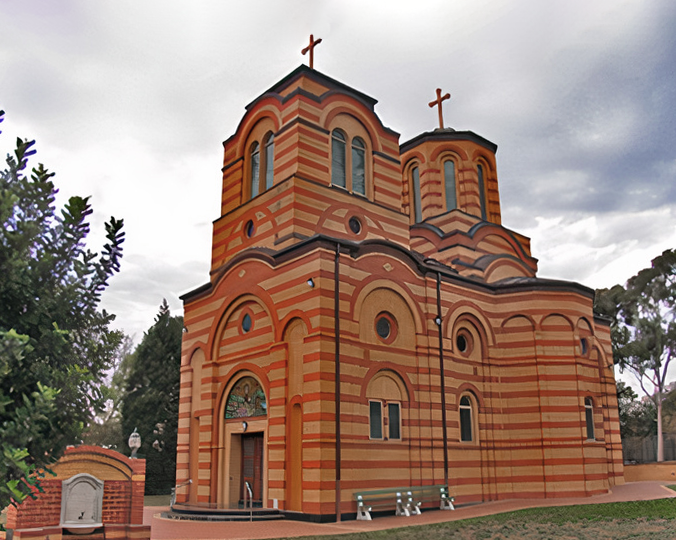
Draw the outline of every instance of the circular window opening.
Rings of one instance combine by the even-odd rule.
[[[391,322],[385,316],[381,316],[376,323],[376,333],[381,339],[386,340],[390,337],[392,330]]]
[[[362,227],[361,221],[356,217],[355,218],[354,216],[349,219],[348,224],[350,229],[353,233],[357,235],[361,233]]]
[[[250,220],[246,223],[245,228],[245,233],[248,238],[252,237],[255,231],[255,228],[252,220]]]
[[[468,339],[467,339],[465,335],[461,334],[459,334],[456,338],[456,345],[459,352],[464,353],[468,351],[469,345]]]
[[[588,342],[586,338],[581,338],[580,340],[581,350],[581,354],[582,356],[586,356],[588,352]]]
[[[243,333],[247,333],[251,330],[252,326],[252,321],[251,317],[247,312],[242,319],[241,326]]]

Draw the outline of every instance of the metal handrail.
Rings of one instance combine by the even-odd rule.
[[[171,493],[170,505],[170,509],[173,510],[173,508],[176,502],[176,494],[177,490],[181,488],[191,484],[192,483],[192,479],[188,479],[188,480],[172,488]]]
[[[252,490],[248,481],[245,481],[244,484],[246,488],[246,490],[244,493],[244,509],[246,509],[247,493],[248,491],[249,497],[250,520],[250,521],[254,521],[252,516],[253,512],[253,497]]]

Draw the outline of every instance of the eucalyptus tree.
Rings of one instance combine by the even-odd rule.
[[[676,251],[667,250],[653,260],[650,267],[642,270],[628,280],[625,286],[616,285],[610,289],[597,290],[595,310],[612,318],[611,332],[614,360],[622,371],[626,370],[634,374],[642,390],[654,403],[657,411],[658,461],[664,460],[662,407],[666,393],[668,370],[676,352]]]

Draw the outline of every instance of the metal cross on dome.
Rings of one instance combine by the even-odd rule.
[[[429,107],[433,108],[434,106],[438,106],[439,128],[444,130],[443,122],[442,101],[450,99],[451,96],[450,93],[447,93],[443,96],[441,96],[441,89],[437,87],[436,91],[437,99],[429,103]]]
[[[315,46],[322,42],[322,39],[320,38],[315,41],[312,33],[310,36],[310,41],[308,46],[302,49],[302,55],[305,55],[309,50],[309,67],[313,70],[314,50]]]

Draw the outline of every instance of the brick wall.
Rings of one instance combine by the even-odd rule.
[[[52,468],[57,477],[49,477],[41,483],[43,492],[34,492],[37,498],[24,501],[18,508],[10,507],[7,519],[7,529],[14,530],[14,538],[45,538],[49,537],[53,540],[61,537],[62,482],[77,474],[87,473],[104,482],[101,517],[106,537],[144,539],[149,538],[150,528],[143,525],[143,499],[145,479],[145,460],[128,458],[112,450],[89,446],[67,448],[64,455]]]

